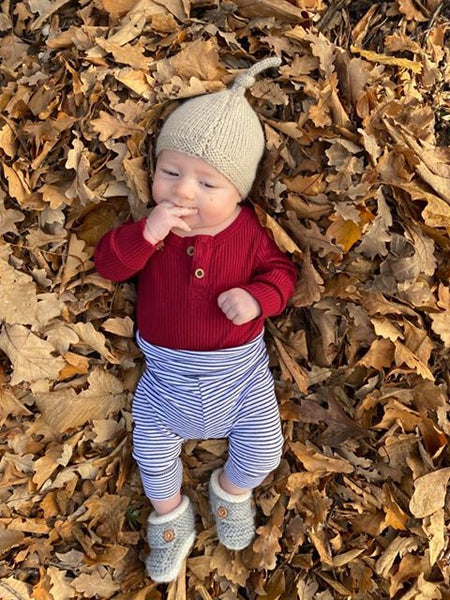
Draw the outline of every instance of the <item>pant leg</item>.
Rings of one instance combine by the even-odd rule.
[[[259,485],[279,464],[282,452],[283,438],[278,403],[275,395],[273,377],[268,369],[264,369],[258,376],[246,392],[241,402],[238,416],[229,435],[229,450],[228,459],[224,468],[229,479],[234,485],[246,489],[253,488]]]
[[[133,404],[133,418],[134,422],[133,435],[133,457],[137,462],[146,496],[151,500],[162,500],[172,497],[180,490],[182,482],[182,466],[180,455],[183,442],[183,438],[167,428],[149,404],[137,394]]]

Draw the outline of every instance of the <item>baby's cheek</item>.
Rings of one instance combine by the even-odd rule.
[[[163,195],[164,190],[163,188],[164,186],[160,184],[157,180],[155,180],[152,185],[152,196],[156,204],[158,204],[162,202],[164,198],[163,199],[164,193]]]

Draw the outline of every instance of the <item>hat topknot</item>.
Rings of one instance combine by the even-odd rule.
[[[157,157],[163,150],[176,150],[205,160],[229,179],[236,187],[243,198],[248,194],[255,178],[257,167],[264,151],[265,141],[262,127],[257,115],[245,98],[245,91],[254,84],[256,75],[269,68],[280,66],[281,60],[277,57],[271,57],[254,64],[250,69],[238,75],[230,88],[221,91],[192,98],[180,105],[167,119],[162,128],[156,144],[156,153]]]

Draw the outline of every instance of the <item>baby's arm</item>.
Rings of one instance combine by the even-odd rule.
[[[149,259],[157,249],[159,242],[163,240],[172,228],[177,228],[189,231],[189,227],[181,217],[196,213],[195,209],[178,207],[168,202],[163,202],[155,207],[148,217],[136,223],[127,223],[117,227],[106,233],[102,238],[95,249],[94,260],[97,271],[105,278],[114,281],[124,281],[132,277],[142,270]]]
[[[94,260],[97,271],[102,277],[114,281],[124,281],[131,278],[141,270],[152,255],[157,250],[157,246],[150,243],[145,239],[143,233],[146,220],[143,219],[138,222],[130,222],[116,227],[105,234],[95,248],[94,256]]]
[[[254,276],[250,282],[224,292],[218,296],[218,305],[227,317],[236,325],[244,324],[260,316],[266,318],[281,313],[286,306],[289,299],[293,294],[297,277],[297,272],[296,268],[289,258],[279,250],[275,244],[264,231],[259,248],[255,265]]]

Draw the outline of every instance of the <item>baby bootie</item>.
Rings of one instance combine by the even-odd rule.
[[[241,550],[250,544],[255,535],[255,509],[252,495],[252,491],[238,495],[230,494],[223,490],[219,483],[220,468],[212,473],[209,488],[209,493],[211,505],[216,524],[219,541],[230,550]]]
[[[147,540],[150,547],[150,553],[145,562],[147,573],[154,582],[169,582],[177,577],[184,559],[188,554],[193,544],[195,537],[195,520],[191,502],[187,496],[183,496],[180,506],[169,513],[162,515],[157,515],[154,511],[150,514],[147,524]]]

